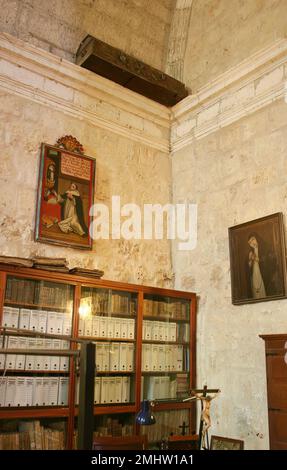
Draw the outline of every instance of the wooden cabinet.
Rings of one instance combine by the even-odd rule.
[[[261,335],[265,342],[266,358],[267,388],[269,426],[270,446],[271,450],[287,450],[287,334],[283,335]]]
[[[30,268],[20,268],[5,266],[0,269],[0,325],[6,326],[5,342],[2,335],[2,347],[12,349],[23,348],[76,350],[78,346],[71,338],[96,342],[95,377],[94,430],[95,436],[147,434],[149,441],[157,442],[168,437],[170,433],[180,434],[182,426],[189,427],[187,433],[195,433],[195,403],[182,401],[195,386],[195,353],[196,295],[191,293],[116,282]],[[0,354],[0,385],[0,446],[3,439],[6,447],[73,448],[76,442],[79,386],[77,361],[66,358],[22,355]],[[146,431],[135,424],[135,418],[143,399],[154,400],[157,423]],[[28,443],[30,433],[38,438]],[[4,441],[9,433],[11,441]]]

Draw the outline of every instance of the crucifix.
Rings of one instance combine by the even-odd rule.
[[[208,449],[208,442],[207,431],[211,425],[210,410],[211,401],[220,393],[220,389],[208,389],[206,384],[203,389],[197,389],[191,390],[192,396],[182,401],[201,400],[201,414],[199,432],[199,442],[198,446],[199,450],[203,447],[204,449]],[[213,395],[207,395],[211,393]]]
[[[186,429],[189,429],[189,425],[184,422],[186,421],[183,421],[182,425],[179,426],[180,429],[182,429],[181,435],[184,436],[186,435]]]

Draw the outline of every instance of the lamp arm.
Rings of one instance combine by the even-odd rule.
[[[200,398],[197,397],[195,396],[191,397],[188,398],[184,399],[183,398],[183,402],[195,400]]]

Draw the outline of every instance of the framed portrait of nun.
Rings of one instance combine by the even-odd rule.
[[[235,226],[229,228],[230,267],[231,275],[231,281],[232,303],[236,305],[286,298],[286,265],[285,242],[283,222],[283,217],[282,213],[277,213]]]
[[[83,249],[92,249],[92,240],[90,234],[90,209],[93,203],[95,178],[95,159],[84,155],[81,144],[71,136],[66,136],[58,141],[58,146],[53,146],[43,143],[41,149],[38,189],[36,222],[35,237],[36,241]]]

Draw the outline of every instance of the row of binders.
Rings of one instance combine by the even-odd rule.
[[[173,322],[165,322],[157,321],[143,320],[143,340],[164,341],[177,341],[177,324]]]
[[[182,345],[167,345],[147,344],[143,344],[142,351],[142,371],[182,371],[184,366],[184,350]]]
[[[98,316],[95,315],[84,319],[80,317],[79,324],[79,328],[78,332],[79,336],[92,337],[110,338],[129,339],[134,339],[135,335],[135,320],[123,318]]]
[[[130,377],[121,377],[115,376],[113,377],[99,377],[95,378],[94,387],[94,404],[105,404],[122,403],[126,403],[130,402]],[[76,395],[76,404],[80,403],[79,402],[79,382],[77,382]]]
[[[68,313],[63,313],[39,310],[34,310],[23,308],[20,309],[15,307],[3,306],[3,315],[2,326],[9,328],[16,328],[43,333],[63,335],[71,335],[72,316]]]
[[[4,377],[0,377],[0,407],[18,407],[41,406],[67,406],[68,402],[68,394],[69,378],[65,377]]]
[[[95,355],[96,359],[96,367],[97,371],[134,371],[134,344],[126,343],[96,343],[96,351]]]
[[[69,371],[69,356],[46,356],[23,354],[19,351],[19,354],[0,354],[0,369],[19,370],[30,370],[63,371]],[[5,339],[4,348],[13,349],[34,349],[65,350],[70,348],[69,341],[54,339],[45,339],[8,336]]]
[[[171,399],[177,397],[177,379],[167,376],[142,376],[142,395],[143,399],[153,400],[160,399]]]

